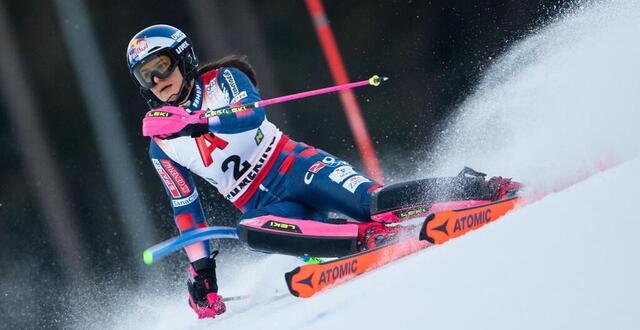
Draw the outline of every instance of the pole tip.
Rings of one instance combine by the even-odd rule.
[[[153,255],[150,250],[145,250],[143,253],[143,260],[146,265],[151,265],[153,262]]]
[[[381,77],[377,75],[373,75],[368,81],[370,85],[375,86],[379,86],[381,83],[382,82],[386,81],[390,78],[386,77]]]

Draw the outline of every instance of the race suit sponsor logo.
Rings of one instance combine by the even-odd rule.
[[[348,163],[344,161],[338,160],[337,161],[334,157],[328,156],[327,156],[323,158],[322,162],[326,164],[329,167],[338,167],[344,165],[348,165]]]
[[[227,104],[230,104],[231,98],[230,98],[226,88],[224,84],[220,84],[219,86],[220,90],[222,93],[224,97]]]
[[[346,262],[340,263],[333,267],[322,272],[318,281],[318,285],[326,285],[331,284],[345,276],[356,273],[358,268],[358,260],[354,259]]]
[[[311,183],[316,173],[325,167],[336,167],[347,164],[346,162],[342,161],[337,161],[334,157],[327,156],[322,159],[324,160],[314,163],[304,175],[304,181],[307,185]]]
[[[312,173],[317,173],[323,168],[327,165],[326,164],[322,162],[318,161],[309,167],[308,171]]]
[[[223,76],[229,85],[230,89],[231,89],[232,97],[234,98],[239,94],[239,90],[236,83],[234,78],[233,75],[229,69],[225,69],[223,72]],[[229,102],[232,103],[234,102]]]
[[[182,196],[186,196],[190,194],[191,190],[183,176],[180,173],[173,165],[169,160],[164,159],[159,161],[162,166],[171,177],[181,192]]]
[[[236,186],[231,192],[225,195],[225,198],[232,201],[248,188],[250,184],[254,181],[258,174],[269,158],[270,155],[275,146],[276,138],[274,136],[269,145],[265,150],[259,159],[249,172]]]
[[[318,161],[310,166],[310,167],[305,174],[304,179],[305,184],[307,184],[307,185],[311,183],[316,173],[317,173],[323,168],[327,166],[328,165],[321,161]]]
[[[276,230],[289,232],[298,233],[302,233],[302,232],[297,225],[271,220],[267,221],[262,227],[263,228]]]
[[[256,145],[260,145],[261,141],[263,140],[264,136],[263,132],[258,127],[256,134],[254,138],[254,140],[256,143]]]
[[[330,179],[334,182],[339,184],[348,177],[358,173],[350,166],[340,166],[335,169],[329,176]]]
[[[456,219],[453,231],[454,233],[462,230],[464,231],[472,229],[483,225],[491,221],[491,209],[487,209],[465,216]]]
[[[359,175],[351,177],[344,182],[343,187],[352,193],[355,193],[356,189],[362,184],[368,182],[370,182],[370,180],[360,175]]]
[[[213,95],[212,94],[216,92],[217,88],[217,79],[214,78],[207,84],[206,89],[206,93],[208,98],[209,98]]]
[[[164,169],[160,163],[158,159],[152,159],[152,162],[156,170],[164,183],[172,198],[178,198],[182,197],[178,189],[173,181]]]
[[[185,198],[179,199],[171,200],[173,207],[180,207],[188,205],[194,202],[198,199],[198,195],[197,190],[194,190],[193,194]]]
[[[304,180],[305,184],[309,185],[312,181],[314,177],[314,174],[307,172],[306,172],[304,176]]]
[[[195,84],[195,93],[192,104],[189,107],[190,110],[198,110],[201,108],[202,104],[202,97],[203,93],[200,81]]]
[[[247,97],[247,95],[246,91],[243,91],[239,93],[239,94],[232,98],[230,103],[233,104],[234,104]]]

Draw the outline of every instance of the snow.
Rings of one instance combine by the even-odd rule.
[[[282,273],[295,267],[295,260],[284,256],[269,256],[260,263],[246,266],[243,278],[226,278],[220,281],[228,286],[226,292],[242,289],[241,283],[255,283],[240,293],[251,292],[257,297],[256,301],[228,302],[229,312],[214,320],[197,320],[186,304],[183,292],[143,299],[137,305],[124,308],[124,314],[113,318],[113,328],[196,329],[207,327],[225,329],[326,329],[330,328],[399,329],[634,329],[640,328],[640,316],[637,312],[637,297],[640,293],[640,268],[636,238],[640,225],[635,207],[636,197],[628,187],[640,187],[640,157],[591,177],[560,192],[552,194],[533,204],[509,213],[500,220],[441,246],[425,250],[308,299],[301,299],[286,295]]]
[[[603,165],[631,159],[640,153],[640,131],[637,127],[639,117],[640,101],[638,94],[640,90],[640,45],[637,41],[640,34],[640,1],[629,0],[602,2],[567,13],[560,19],[518,42],[489,68],[475,92],[465,100],[442,133],[437,154],[433,159],[439,175],[451,175],[466,165],[485,172],[515,177],[537,190],[548,190],[569,184],[578,175],[593,173]]]
[[[207,326],[228,329],[318,329],[358,327],[364,329],[514,329],[637,329],[640,325],[640,315],[635,311],[640,290],[640,269],[635,238],[640,228],[633,194],[620,194],[631,186],[640,186],[640,158],[636,158],[508,215],[498,222],[441,246],[423,251],[309,299],[300,299],[287,296],[257,305],[241,313],[233,313],[234,303],[229,303],[231,312],[218,320],[195,321],[182,304],[176,306],[182,316],[180,326]],[[178,325],[173,315],[169,323],[157,322],[172,328]],[[281,262],[283,257],[273,257],[272,263]]]
[[[640,329],[640,313],[636,312],[640,290],[640,266],[635,237],[640,231],[640,221],[635,208],[640,182],[640,132],[637,128],[640,84],[640,2],[630,0],[602,2],[576,8],[517,43],[489,68],[483,81],[462,105],[442,134],[435,168],[439,175],[452,175],[466,164],[488,173],[512,176],[529,186],[527,193],[555,191],[536,203],[508,214],[501,220],[438,247],[428,249],[306,300],[286,295],[283,273],[297,265],[297,260],[284,256],[253,257],[243,263],[222,258],[219,263],[221,294],[226,295],[250,293],[255,299],[228,303],[229,312],[214,320],[198,320],[186,305],[186,287],[127,295],[105,311],[106,322],[87,321],[72,325],[79,328],[236,329],[439,329]]]

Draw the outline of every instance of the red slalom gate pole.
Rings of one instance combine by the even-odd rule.
[[[383,173],[381,169],[370,137],[354,94],[352,90],[340,91],[340,98],[346,114],[348,122],[363,161],[368,175],[375,180],[381,183],[383,182]],[[329,25],[321,0],[305,0],[324,54],[328,63],[333,78],[336,84],[347,84],[349,80],[343,61],[340,54],[332,31]]]

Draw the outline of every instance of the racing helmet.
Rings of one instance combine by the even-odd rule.
[[[189,91],[188,84],[195,78],[198,62],[191,41],[185,33],[172,26],[160,24],[147,27],[135,35],[128,44],[127,53],[127,60],[129,72],[136,85],[140,88],[141,93],[152,109],[165,105],[176,105],[187,97]],[[155,85],[153,77],[165,78],[169,76],[177,66],[184,79],[177,98],[170,102],[164,102],[157,98],[150,89]]]

